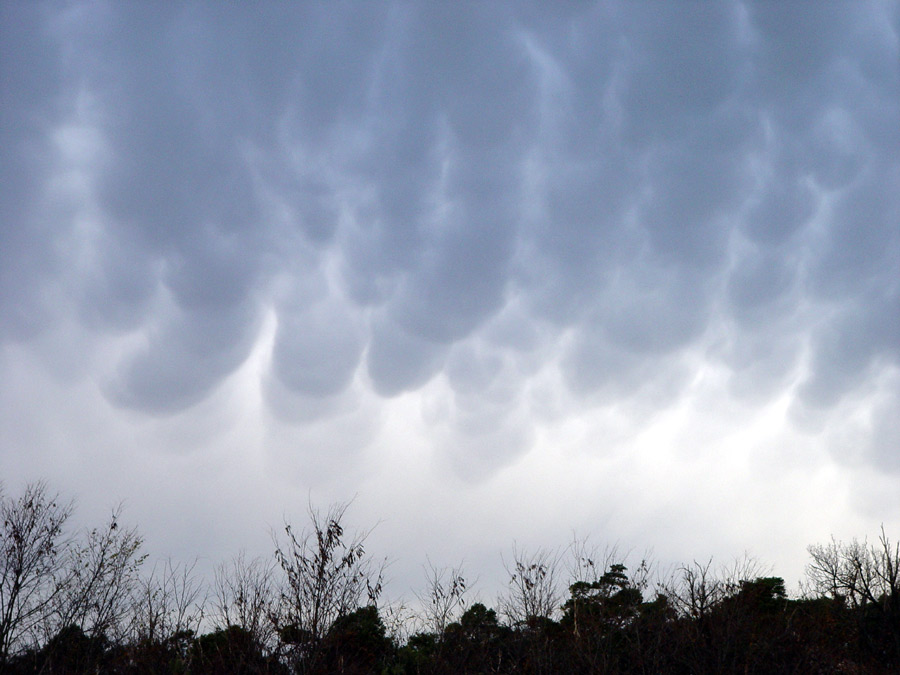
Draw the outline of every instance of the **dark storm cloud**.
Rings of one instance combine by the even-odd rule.
[[[441,369],[446,347],[429,341],[409,333],[388,319],[376,319],[373,326],[368,354],[368,372],[378,393],[389,396],[420,387],[426,383]]]
[[[342,305],[332,302],[323,302],[300,313],[280,312],[272,357],[272,368],[275,375],[291,390],[313,396],[326,396],[336,394],[344,390],[350,382],[359,362],[364,344],[360,322]]]
[[[734,391],[750,398],[773,395],[808,367],[798,390],[800,404],[828,408],[880,373],[900,367],[900,205],[900,90],[897,4],[889,2],[779,3],[734,1],[717,3],[603,3],[560,6],[489,3],[82,5],[3,5],[3,144],[2,328],[7,339],[30,339],[70,309],[97,334],[139,336],[118,360],[105,390],[118,405],[155,413],[183,410],[207,396],[250,355],[267,312],[275,313],[270,396],[337,401],[361,373],[383,397],[413,391],[443,374],[456,397],[444,421],[478,453],[516,454],[503,448],[529,437],[511,432],[528,404],[517,394],[544,368],[557,364],[576,396],[627,397],[652,390],[660,407],[674,400],[687,380],[684,357],[690,349],[727,367]],[[61,172],[51,134],[76,118],[99,139],[100,159],[81,162],[85,196],[62,209],[47,203],[46,189]],[[89,252],[90,263],[79,266],[56,243],[75,240]],[[880,463],[897,429],[877,418]],[[895,380],[887,379],[881,397],[900,404]],[[89,237],[75,223],[92,221]]]
[[[250,349],[259,327],[253,307],[245,306],[241,308],[229,307],[225,309],[196,309],[188,313],[176,310],[173,316],[167,316],[149,326],[146,346],[136,349],[120,364],[116,379],[108,388],[113,402],[155,413],[165,413],[184,409],[202,400],[228,375],[242,363]]]
[[[48,322],[49,308],[45,307],[41,297],[45,278],[57,273],[57,261],[50,245],[54,238],[54,224],[45,220],[41,211],[42,186],[50,171],[52,152],[48,137],[58,119],[56,100],[61,84],[59,53],[46,26],[46,14],[39,5],[31,3],[4,3],[0,9],[2,37],[0,41],[0,91],[0,146],[4,155],[0,167],[0,231],[3,235],[0,250],[0,297],[2,301],[0,316],[0,334],[6,339],[20,339],[30,337]]]
[[[896,278],[900,278],[900,214],[896,197],[900,178],[896,153],[888,149],[900,147],[897,125],[889,122],[900,114],[900,85],[896,4],[867,2],[865,13],[850,4],[833,3],[811,16],[800,6],[784,2],[777,7],[750,5],[750,16],[756,36],[757,85],[766,126],[768,166],[763,165],[764,182],[755,195],[743,231],[761,247],[753,255],[758,261],[768,260],[768,281],[752,271],[755,264],[742,260],[729,282],[737,309],[770,295],[774,301],[792,289],[798,278],[804,295],[791,303],[761,304],[776,311],[768,320],[795,311],[804,297],[831,318],[792,328],[809,336],[812,360],[800,393],[802,402],[817,407],[834,405],[857,387],[900,364],[900,332],[895,318],[898,306]],[[900,404],[900,392],[889,385],[887,397]]]

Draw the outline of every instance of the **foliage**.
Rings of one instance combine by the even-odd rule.
[[[783,581],[746,556],[725,567],[694,561],[661,578],[646,558],[631,566],[614,548],[600,551],[577,541],[569,549],[567,597],[563,598],[561,555],[545,548],[530,552],[514,547],[507,590],[494,607],[465,601],[469,585],[461,568],[426,567],[426,591],[417,596],[422,607],[415,630],[410,630],[411,611],[401,603],[379,607],[384,567],[373,566],[365,547],[366,533],[347,536],[343,522],[347,504],[336,505],[323,514],[310,507],[310,526],[298,535],[288,523],[271,559],[236,557],[217,568],[209,591],[192,566],[166,562],[146,567],[142,536],[121,524],[121,507],[100,527],[70,534],[65,527],[73,509],[36,482],[16,498],[0,493],[0,600],[3,673],[316,674],[446,675],[461,673],[540,674],[887,673],[900,673],[900,548],[883,533],[876,543],[834,541],[811,548],[805,595],[791,598]]]
[[[193,642],[190,661],[192,673],[215,675],[271,673],[285,672],[280,664],[268,653],[265,647],[250,630],[232,625],[201,636]]]
[[[323,640],[321,665],[317,668],[320,673],[376,673],[384,669],[392,659],[394,646],[386,634],[386,630],[377,609],[374,605],[368,605],[336,619]]]
[[[365,552],[366,533],[347,538],[342,523],[348,504],[333,505],[325,514],[309,507],[311,528],[297,535],[289,523],[285,524],[286,543],[276,540],[275,558],[283,575],[277,603],[269,615],[289,659],[299,672],[313,672],[318,666],[322,641],[331,626],[339,619],[358,609],[364,596],[370,605],[375,605],[382,589],[382,569],[374,570]]]

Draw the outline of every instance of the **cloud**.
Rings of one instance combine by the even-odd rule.
[[[148,327],[145,344],[132,350],[119,364],[115,378],[106,390],[113,403],[152,413],[163,413],[180,411],[201,401],[219,386],[224,378],[235,371],[249,355],[258,329],[258,320],[251,307],[238,312],[230,308],[225,311],[195,311],[187,314],[179,310]]]
[[[376,320],[367,357],[368,373],[377,392],[386,396],[392,396],[408,390],[417,389],[429,381],[441,368],[447,347],[430,342],[411,334],[387,319]]]
[[[657,479],[668,459],[645,450],[647,429],[686,456],[665,425],[682,414],[705,430],[707,411],[697,400],[722,402],[709,426],[750,427],[762,465],[780,441],[829,450],[803,454],[804,470],[827,473],[826,462],[896,475],[900,394],[900,159],[900,9],[884,0],[816,5],[730,0],[714,4],[387,3],[324,5],[5,3],[0,8],[0,148],[0,373],[15,373],[0,387],[7,402],[21,389],[35,401],[66,407],[67,391],[93,392],[66,420],[116,421],[115,446],[130,423],[160,429],[198,425],[172,443],[199,465],[220,421],[247,405],[242,441],[261,447],[257,477],[288,476],[300,486],[369,485],[378,494],[397,467],[384,438],[396,439],[426,487],[438,473],[485,492],[555,457],[558,475],[627,454],[629,469]],[[733,434],[696,432],[715,457],[727,456]],[[24,443],[39,417],[16,421],[13,443]],[[158,438],[147,431],[141,446],[151,457]],[[25,386],[31,372],[53,395]],[[780,430],[777,440],[764,435],[759,418]],[[572,445],[550,452],[548,438]],[[585,476],[612,476],[592,465]]]
[[[312,396],[329,396],[340,392],[348,386],[358,366],[363,346],[361,329],[356,318],[342,305],[336,302],[323,302],[303,312],[291,314],[286,311],[280,312],[272,355],[272,369],[275,376],[291,390]]]
[[[124,359],[112,395],[117,403],[156,412],[185,409],[207,395],[247,357],[263,309],[273,305],[279,318],[270,367],[284,386],[310,396],[331,396],[345,389],[363,360],[377,392],[388,395],[419,388],[445,367],[448,347],[475,339],[518,293],[532,319],[545,319],[574,335],[571,384],[617,376],[601,353],[678,354],[731,315],[741,325],[799,311],[798,279],[809,297],[851,303],[897,270],[896,160],[884,151],[896,133],[885,119],[896,111],[897,71],[880,67],[875,56],[896,53],[896,36],[875,19],[887,10],[878,2],[848,14],[841,4],[811,15],[802,8],[724,2],[715,8],[657,9],[610,6],[551,20],[533,8],[394,6],[361,9],[341,23],[324,8],[304,7],[280,13],[194,5],[157,11],[101,5],[68,14],[43,35],[72,59],[67,67],[21,44],[10,74],[36,67],[34,78],[10,78],[18,105],[7,115],[19,149],[29,136],[28,110],[44,104],[34,80],[50,84],[74,73],[93,104],[82,142],[102,148],[102,161],[82,162],[95,207],[90,263],[75,280],[80,315],[95,331],[141,331],[146,346]],[[38,249],[37,188],[60,165],[16,172],[7,215],[30,223],[6,238],[12,264],[27,258],[35,286],[49,283],[68,262]],[[815,370],[804,390],[832,400],[854,384],[830,372],[826,353],[838,351],[848,365],[876,348],[844,336],[840,309],[830,325],[809,327]],[[319,279],[330,299],[315,306],[272,300],[288,277]],[[41,302],[12,287],[6,272],[10,305],[35,309],[5,313],[10,331],[38,330]],[[896,359],[890,326],[884,325],[877,351]],[[161,293],[175,304],[170,316],[158,317]]]

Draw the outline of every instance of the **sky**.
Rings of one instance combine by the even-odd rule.
[[[271,529],[304,521],[306,507],[353,499],[346,525],[371,532],[367,551],[390,560],[391,594],[408,596],[424,583],[423,565],[464,565],[488,603],[500,587],[512,547],[564,547],[574,536],[642,555],[649,550],[660,565],[752,554],[795,589],[812,543],[886,533],[900,539],[900,1],[828,2],[397,2],[262,3],[5,2],[0,9],[0,477],[10,495],[37,478],[77,501],[79,522],[98,524],[120,499],[153,555],[212,567],[240,551],[271,555]]]

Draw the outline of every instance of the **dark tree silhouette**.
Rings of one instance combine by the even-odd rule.
[[[808,585],[802,598],[790,598],[782,578],[764,572],[751,557],[726,567],[694,562],[659,580],[646,560],[629,567],[613,548],[600,551],[575,541],[565,586],[559,554],[547,548],[530,553],[514,547],[508,587],[493,609],[478,601],[467,607],[467,583],[461,568],[426,568],[427,592],[417,596],[423,608],[415,634],[402,626],[403,604],[388,605],[389,636],[379,606],[384,566],[373,565],[365,547],[367,533],[348,535],[342,522],[348,505],[340,503],[323,513],[310,507],[310,525],[298,535],[288,523],[271,559],[246,559],[242,553],[217,569],[211,587],[193,575],[194,566],[164,562],[145,568],[138,531],[121,526],[120,507],[102,527],[68,534],[65,528],[73,509],[39,483],[31,483],[18,498],[0,493],[0,673],[14,675],[38,673],[323,674],[436,675],[479,674],[570,675],[671,673],[675,675],[853,673],[883,675],[900,672],[900,548],[883,533],[875,544],[834,541],[809,547]]]
[[[73,510],[72,503],[60,503],[58,495],[49,493],[45,482],[30,483],[19,498],[8,497],[0,490],[0,666],[6,663],[11,655],[36,639],[35,634],[46,620],[63,586],[57,582],[71,542],[65,538],[63,529]]]

